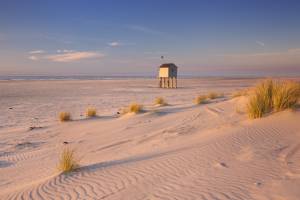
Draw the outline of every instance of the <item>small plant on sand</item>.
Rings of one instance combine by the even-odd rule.
[[[295,82],[290,81],[287,81],[283,82],[278,82],[274,84],[273,95],[273,102],[272,100],[273,106],[275,111],[281,111],[286,109],[291,108],[296,105],[300,96],[300,84]]]
[[[197,96],[194,100],[195,104],[200,105],[198,104],[203,104],[207,102],[207,97],[204,95],[201,95]]]
[[[206,96],[210,99],[215,99],[219,97],[219,95],[218,94],[214,92],[211,92]]]
[[[248,91],[246,90],[241,90],[237,91],[232,94],[232,98],[234,98],[242,96],[246,96],[248,93]]]
[[[161,97],[157,97],[154,102],[156,106],[157,105],[161,105],[162,106],[167,105],[167,102]]]
[[[143,106],[139,104],[135,103],[130,104],[128,107],[127,107],[122,110],[121,112],[122,114],[133,113],[137,113],[135,114],[142,112],[143,108]]]
[[[247,110],[249,117],[254,119],[262,117],[265,114],[271,111],[272,107],[272,100],[273,88],[274,84],[272,80],[267,80],[258,84],[253,90],[251,95],[250,96],[249,101],[247,105]]]
[[[59,160],[58,166],[57,166],[59,171],[64,172],[62,173],[67,173],[72,171],[79,167],[78,162],[78,161],[75,156],[75,150],[70,148],[71,147],[65,147],[61,153]]]
[[[265,114],[274,111],[281,111],[292,107],[296,105],[300,97],[300,87],[299,83],[294,82],[290,81],[278,81],[276,82],[272,80],[266,80],[257,85],[251,93],[247,107],[248,114],[250,118],[260,118]]]
[[[88,108],[86,111],[86,117],[95,117],[97,113],[95,108]]]
[[[71,119],[71,114],[68,112],[60,112],[59,114],[59,118],[61,122],[70,121]]]
[[[130,103],[129,109],[128,109],[130,113],[140,113],[142,111],[143,107],[142,105],[136,103],[132,103],[131,105]]]

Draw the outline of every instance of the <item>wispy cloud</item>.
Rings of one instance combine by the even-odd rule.
[[[93,59],[98,59],[104,57],[105,55],[99,52],[95,51],[82,51],[68,50],[64,49],[66,50],[56,50],[56,53],[52,54],[45,54],[44,55],[45,51],[39,50],[28,52],[32,55],[27,58],[33,61],[42,60],[46,60],[56,62],[73,62],[82,60]]]
[[[63,49],[59,49],[55,51],[58,53],[70,53],[75,51],[73,50]]]
[[[160,31],[156,30],[155,30],[151,28],[143,26],[137,25],[128,25],[127,27],[132,30],[142,32],[147,34],[156,35],[163,35],[166,34]]]
[[[47,53],[43,50],[33,50],[28,52],[30,54],[40,54]]]
[[[265,43],[261,41],[256,41],[254,42],[260,46],[264,47],[265,45]]]
[[[114,41],[107,44],[112,47],[117,47],[122,45],[120,42]]]
[[[82,51],[80,52],[71,52],[59,54],[49,55],[45,57],[47,59],[51,61],[58,62],[71,62],[83,60],[90,59],[95,59],[104,57],[104,54],[100,53],[100,52]]]
[[[34,55],[30,56],[27,58],[34,61],[38,60],[38,57],[36,56],[32,56]]]

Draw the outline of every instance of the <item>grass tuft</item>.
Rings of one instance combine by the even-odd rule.
[[[213,92],[211,92],[206,96],[210,99],[215,99],[219,97],[217,93]]]
[[[242,96],[246,96],[248,93],[248,91],[246,90],[241,90],[237,91],[232,94],[232,98],[234,98]]]
[[[156,106],[157,105],[161,105],[162,106],[167,105],[167,102],[163,99],[165,98],[159,97],[157,97],[154,102]]]
[[[86,117],[95,117],[97,113],[96,109],[94,108],[88,108],[86,111]]]
[[[273,102],[272,100],[273,106],[275,111],[281,111],[290,108],[294,107],[297,103],[300,96],[300,84],[295,82],[290,81],[287,81],[283,82],[278,82],[274,85],[273,94]]]
[[[64,173],[67,173],[72,171],[79,167],[78,162],[75,157],[75,150],[68,147],[65,147],[61,153],[58,165],[58,170]]]
[[[272,98],[274,82],[271,80],[265,80],[257,85],[253,90],[251,95],[250,96],[249,101],[247,105],[247,110],[249,117],[253,119],[262,117],[265,114],[271,111],[272,107]]]
[[[136,103],[132,103],[129,107],[129,112],[132,113],[140,113],[142,111],[143,107],[142,105]]]
[[[71,114],[68,112],[60,112],[59,114],[59,118],[61,122],[70,121],[71,119]]]
[[[196,105],[207,103],[207,97],[204,95],[201,95],[197,96],[194,100],[195,104],[198,104]]]
[[[142,112],[143,110],[143,106],[139,104],[135,103],[133,103],[131,104],[127,107],[122,110],[121,112],[122,114],[133,113],[137,113],[135,114]]]
[[[294,82],[290,81],[278,81],[276,82],[272,80],[267,80],[258,84],[253,90],[249,98],[247,106],[247,110],[249,117],[254,119],[262,117],[265,114],[269,113],[273,111],[281,111],[291,107],[295,106],[299,99],[300,95],[300,88],[299,83]]]

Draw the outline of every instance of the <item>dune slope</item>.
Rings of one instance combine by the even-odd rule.
[[[0,199],[201,199],[205,200],[212,199],[285,199],[296,200],[300,195],[298,188],[300,184],[300,111],[287,111],[274,114],[258,120],[249,121],[244,113],[236,112],[237,106],[245,100],[241,97],[230,100],[224,99],[218,99],[211,103],[198,106],[192,105],[173,105],[162,107],[147,106],[147,112],[141,114],[121,117],[110,116],[59,124],[31,130],[19,129],[12,129],[8,132],[1,132],[0,137],[1,142],[9,145],[2,146],[0,158]],[[69,174],[60,174],[56,170],[58,155],[66,140],[69,146],[76,148],[78,155],[81,159],[81,168]]]

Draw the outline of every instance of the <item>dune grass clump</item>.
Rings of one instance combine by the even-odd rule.
[[[165,98],[159,97],[157,97],[154,101],[155,105],[161,105],[162,106],[167,105],[167,102],[163,99]]]
[[[129,107],[129,112],[132,113],[140,113],[142,110],[143,106],[141,105],[136,103],[132,103]]]
[[[219,97],[219,95],[218,94],[214,92],[211,92],[206,96],[210,99],[215,99]]]
[[[265,114],[271,111],[272,107],[272,100],[273,88],[274,84],[272,80],[267,80],[260,83],[253,89],[252,94],[249,99],[247,106],[247,112],[249,117],[253,119],[262,117]]]
[[[64,122],[72,120],[71,119],[71,114],[68,112],[60,112],[59,114],[59,118],[61,122]]]
[[[57,166],[59,171],[64,172],[62,173],[67,173],[72,171],[79,167],[78,161],[75,156],[75,150],[70,148],[71,147],[65,147],[61,153],[59,160],[58,166]]]
[[[246,90],[241,90],[237,91],[232,94],[232,98],[234,98],[242,96],[246,96],[248,93],[248,91]]]
[[[294,107],[297,103],[300,96],[300,84],[295,82],[290,81],[287,81],[283,82],[279,82],[274,84],[273,93],[273,101],[272,99],[273,106],[275,111],[281,111],[290,108]]]
[[[143,106],[139,104],[135,103],[130,104],[127,108],[126,108],[122,110],[122,114],[133,113],[137,114],[143,111]]]
[[[197,103],[197,105],[207,103],[207,97],[204,95],[200,95],[196,97],[194,101],[196,105]]]
[[[86,111],[86,117],[95,117],[97,113],[96,109],[94,108],[88,108]]]
[[[258,84],[253,90],[248,102],[247,106],[247,110],[249,117],[254,119],[262,117],[265,114],[269,113],[273,111],[281,111],[292,107],[296,105],[299,99],[300,95],[300,88],[299,83],[288,81],[278,81],[276,82],[272,80],[267,80]]]

